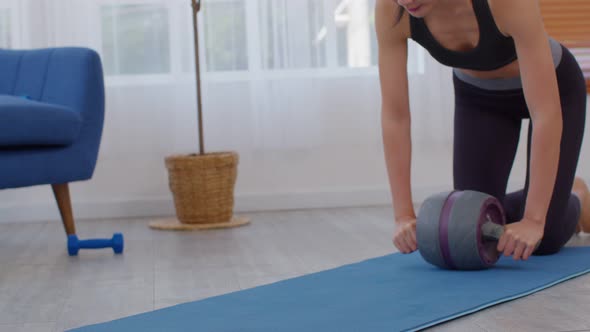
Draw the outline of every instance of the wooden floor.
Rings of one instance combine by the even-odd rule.
[[[244,214],[252,218],[252,225],[228,230],[182,233],[155,231],[148,227],[149,220],[78,221],[78,234],[81,238],[94,237],[110,237],[113,232],[123,231],[126,241],[125,255],[117,256],[104,250],[82,252],[78,257],[70,257],[66,254],[64,233],[60,221],[38,224],[0,224],[0,331],[53,332],[114,319],[302,275],[394,252],[390,239],[393,231],[391,210],[387,207],[368,207],[255,213]],[[590,331],[590,276],[582,276],[538,293],[482,311],[430,329],[434,331]],[[573,237],[568,245],[590,245],[590,235]]]

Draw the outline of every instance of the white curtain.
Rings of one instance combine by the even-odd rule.
[[[235,150],[241,155],[236,190],[236,209],[241,210],[370,204],[386,204],[390,201],[381,140],[379,80],[377,66],[377,47],[374,26],[374,0],[204,0],[199,18],[205,145],[207,151]],[[103,139],[96,172],[92,181],[72,184],[72,197],[77,217],[123,217],[174,213],[163,159],[170,154],[197,152],[198,144],[192,26],[190,0],[0,0],[0,47],[27,48],[62,46],[87,46],[101,53],[106,77],[107,106]],[[418,197],[421,191],[451,186],[452,99],[451,70],[436,64],[423,49],[410,41],[409,72],[414,145],[414,187]],[[0,192],[1,221],[57,217],[50,188],[40,187]]]

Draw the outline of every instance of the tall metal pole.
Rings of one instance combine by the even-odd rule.
[[[201,0],[192,0],[193,16],[193,25],[194,35],[195,55],[196,79],[197,104],[198,112],[199,141],[199,151],[201,155],[205,154],[204,143],[203,121],[202,116],[201,84],[200,76],[199,45],[198,30],[198,26],[197,15],[200,10]]]

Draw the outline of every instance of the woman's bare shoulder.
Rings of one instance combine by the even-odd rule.
[[[540,6],[538,0],[526,1],[502,0],[487,0],[496,24],[500,32],[506,36],[511,36],[511,31],[515,25],[519,25],[523,21],[531,17],[540,18]]]
[[[375,23],[378,36],[383,39],[397,40],[410,38],[410,31],[408,14],[404,13],[398,23],[398,12],[400,7],[395,0],[377,0],[375,6]]]

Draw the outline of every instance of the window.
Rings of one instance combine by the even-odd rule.
[[[326,22],[323,10],[323,1],[313,0],[300,1],[280,0],[259,0],[259,7],[260,39],[261,65],[262,69],[280,69],[313,68],[326,66]]]
[[[248,69],[248,40],[246,31],[246,9],[244,0],[227,0],[225,1],[211,1],[203,4],[204,22],[204,32],[200,31],[204,36],[206,57],[206,67],[208,71],[239,71]],[[193,35],[191,30],[191,39]]]
[[[203,5],[204,39],[206,59],[206,71],[265,71],[299,69],[373,67],[377,65],[377,41],[374,25],[374,12],[375,0],[302,0],[298,1],[280,0],[211,0]]]
[[[580,64],[586,78],[588,92],[590,92],[590,4],[587,0],[541,0],[540,5],[546,29],[551,36],[570,49]]]
[[[11,14],[9,9],[4,9],[0,8],[0,48],[10,48],[12,45],[11,34],[12,36],[11,25]]]
[[[259,13],[262,66],[263,69],[315,68],[334,67],[370,67],[377,65],[377,47],[373,16],[375,0],[315,0],[299,1],[277,0],[259,0]]]
[[[216,73],[238,72],[243,75],[270,73],[275,71],[310,70],[322,70],[329,75],[337,71],[347,71],[352,68],[373,68],[377,66],[377,41],[374,24],[374,8],[376,0],[209,0],[203,2],[199,18],[199,27],[203,72]],[[126,75],[191,73],[194,69],[194,59],[192,9],[189,1],[136,0],[131,3],[110,2],[100,6],[102,29],[102,53],[106,73],[111,76]],[[409,59],[409,71],[420,72],[425,58],[424,52],[418,47],[411,45],[411,51],[417,55]]]
[[[326,56],[326,35],[327,31],[325,23],[324,24],[325,11],[321,2],[310,0],[308,2],[309,8],[308,8],[310,24],[309,35],[309,40],[311,41],[310,58],[312,59],[311,66],[314,67],[319,67],[326,66],[327,61]]]
[[[155,4],[140,4],[138,5],[106,5],[101,7],[102,33],[102,42],[105,72],[109,75],[122,75],[155,74],[169,73],[171,69],[169,32],[170,24],[167,6]]]
[[[375,0],[347,0],[340,1],[334,12],[334,18],[336,26],[338,45],[338,65],[348,67],[367,67],[377,65],[377,49],[376,36],[374,22],[374,10]]]

